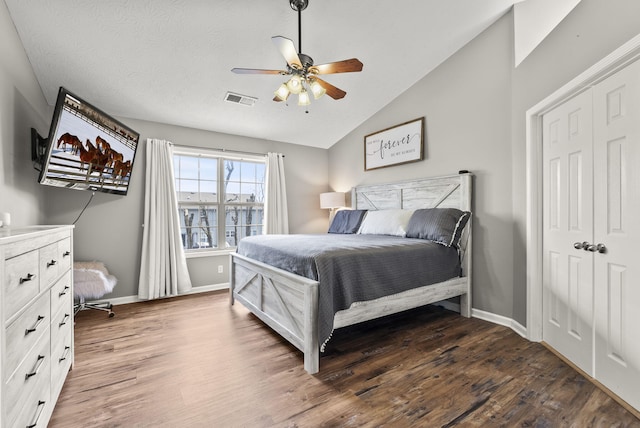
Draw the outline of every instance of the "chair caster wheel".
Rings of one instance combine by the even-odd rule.
[[[115,315],[115,313],[114,312],[110,312],[108,315],[109,318],[113,318]]]

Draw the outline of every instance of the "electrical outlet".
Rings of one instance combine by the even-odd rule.
[[[218,268],[218,273],[223,273],[223,265],[219,265]]]

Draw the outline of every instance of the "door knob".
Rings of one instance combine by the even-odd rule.
[[[582,241],[584,242],[575,242],[573,245],[574,248],[578,250],[582,249],[586,251],[595,252],[597,252],[603,254],[607,252],[607,248],[604,244],[600,243],[596,245],[590,243],[586,241]]]
[[[573,244],[574,248],[579,250],[581,249],[585,249],[590,245],[588,242],[584,241],[585,242],[576,242]]]
[[[587,244],[587,246],[583,248],[587,251],[593,252],[597,252],[602,254],[606,253],[607,250],[605,245],[601,243],[600,243],[596,245],[594,244]]]

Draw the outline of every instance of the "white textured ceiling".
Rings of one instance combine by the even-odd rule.
[[[508,11],[514,0],[310,0],[308,8],[302,13],[302,50],[318,64],[356,57],[365,64],[362,72],[326,75],[324,80],[346,91],[345,99],[334,100],[326,96],[311,103],[308,114],[295,102],[273,103],[273,91],[286,79],[277,75],[238,75],[230,72],[233,67],[283,69],[287,64],[271,41],[272,36],[279,35],[292,39],[298,48],[297,13],[290,8],[288,0],[112,0],[102,1],[72,0],[5,0],[25,49],[47,101],[53,106],[59,86],[63,86],[110,114],[126,118],[133,118],[239,135],[324,148],[331,146],[407,89]],[[258,101],[252,108],[223,101],[227,91],[257,97]]]

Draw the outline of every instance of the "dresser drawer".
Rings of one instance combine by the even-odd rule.
[[[73,361],[72,337],[71,328],[59,330],[61,334],[58,338],[57,344],[52,342],[51,376],[51,382],[52,394],[54,394],[60,390]]]
[[[60,273],[61,273],[68,269],[71,269],[72,263],[72,256],[71,239],[67,238],[62,240],[58,242],[58,251],[59,269]]]
[[[3,398],[3,404],[7,412],[8,419],[11,420],[15,418],[15,413],[34,391],[38,385],[41,385],[44,379],[46,385],[47,395],[48,395],[51,371],[51,359],[49,330],[47,328],[44,335],[37,345],[28,354],[11,377],[8,380],[5,385],[5,390],[6,394]]]
[[[5,321],[9,319],[39,293],[39,252],[34,250],[6,260],[5,262],[4,295],[5,299],[4,304]]]
[[[39,249],[39,265],[41,278],[40,283],[40,290],[43,291],[53,284],[58,279],[60,271],[59,269],[59,265],[61,261],[61,256],[58,251],[58,243],[56,242]]]
[[[71,272],[69,269],[55,284],[50,290],[51,312],[52,315],[56,314],[62,307],[66,307],[70,308],[72,304],[71,276]]]
[[[73,316],[73,312],[66,308],[62,308],[56,315],[51,316],[51,340],[52,348],[55,347],[59,340],[72,331],[74,321]]]
[[[13,373],[23,359],[44,333],[49,331],[47,328],[51,321],[49,295],[45,293],[14,321],[7,327],[6,334],[5,363],[4,380],[8,379]]]
[[[20,428],[30,427],[37,428],[46,428],[48,416],[52,413],[55,403],[51,401],[51,394],[48,379],[41,378],[31,392],[15,409],[10,409],[7,413],[9,424],[6,426]]]

